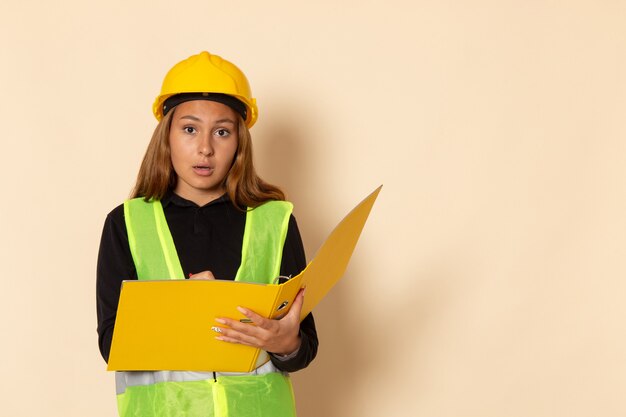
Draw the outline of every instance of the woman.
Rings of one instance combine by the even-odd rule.
[[[257,107],[244,74],[231,63],[206,51],[178,63],[169,71],[153,107],[158,123],[142,163],[131,199],[113,210],[107,217],[102,236],[97,267],[97,301],[99,346],[104,359],[108,360],[121,283],[125,279],[162,279],[166,277],[182,279],[233,279],[243,281],[268,282],[279,275],[297,275],[306,265],[303,247],[290,203],[284,201],[284,194],[276,187],[264,182],[256,175],[252,161],[251,138],[248,130],[257,120]],[[316,356],[318,342],[313,318],[310,314],[300,323],[298,319],[304,297],[300,292],[288,314],[280,320],[265,319],[248,310],[242,311],[254,325],[237,322],[228,318],[219,318],[213,327],[218,338],[226,343],[240,343],[268,351],[266,362],[249,374],[230,374],[171,371],[145,372],[117,372],[116,379],[119,413],[123,416],[295,416],[293,393],[287,373],[306,367]]]

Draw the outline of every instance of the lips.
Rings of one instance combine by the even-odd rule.
[[[206,165],[196,165],[192,167],[194,172],[198,175],[203,176],[209,176],[213,174],[214,169],[212,166]]]

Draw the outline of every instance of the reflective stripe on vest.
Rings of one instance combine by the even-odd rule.
[[[247,374],[173,371],[145,372],[119,372],[116,376],[116,390],[118,394],[118,410],[121,416],[153,416],[166,417],[182,415],[189,416],[295,416],[295,405],[289,377],[277,371],[266,353],[259,356],[256,370]],[[142,198],[125,201],[124,210],[130,248],[139,280],[164,279],[184,279],[184,275],[160,201],[145,202]],[[242,261],[234,280],[264,283],[271,283],[279,275],[283,248],[292,207],[291,202],[273,201],[247,211],[242,248]]]
[[[209,379],[233,376],[242,376],[263,375],[274,372],[280,372],[270,360],[250,373],[234,373],[220,372],[212,373],[192,371],[144,371],[122,372],[116,372],[116,394],[123,394],[128,387],[147,385],[166,382],[184,382],[205,380]]]

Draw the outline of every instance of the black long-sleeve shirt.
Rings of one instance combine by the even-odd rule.
[[[241,253],[246,217],[246,213],[236,209],[227,197],[223,196],[201,207],[171,192],[161,200],[168,225],[174,241],[182,268],[185,276],[207,270],[211,271],[217,279],[234,279],[241,262]],[[108,362],[122,280],[137,279],[137,274],[130,250],[124,217],[123,205],[119,205],[107,216],[103,230],[97,264],[97,283],[96,287],[99,346],[103,358]],[[269,355],[276,368],[286,372],[294,372],[307,366],[316,356],[318,344],[317,334],[313,317],[310,313],[300,324],[301,345],[295,357],[285,360]],[[294,276],[301,272],[307,265],[303,246],[295,218],[291,216],[283,252],[281,267],[281,275]]]

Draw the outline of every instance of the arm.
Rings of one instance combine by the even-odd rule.
[[[123,213],[123,206],[119,206],[107,216],[103,229],[97,263],[97,272],[96,293],[99,346],[102,357],[108,362],[113,332],[121,287],[122,279],[136,279],[137,277],[128,242]]]
[[[274,354],[270,355],[272,361],[277,368],[286,372],[295,372],[308,366],[316,356],[319,343],[316,330],[314,319],[312,314],[308,314],[300,324],[299,332],[300,342],[299,348],[294,356],[288,355],[288,359],[284,359]],[[281,275],[286,276],[297,276],[306,266],[306,259],[303,244],[295,218],[292,216],[290,219],[289,227],[283,251],[283,256],[281,266]]]

